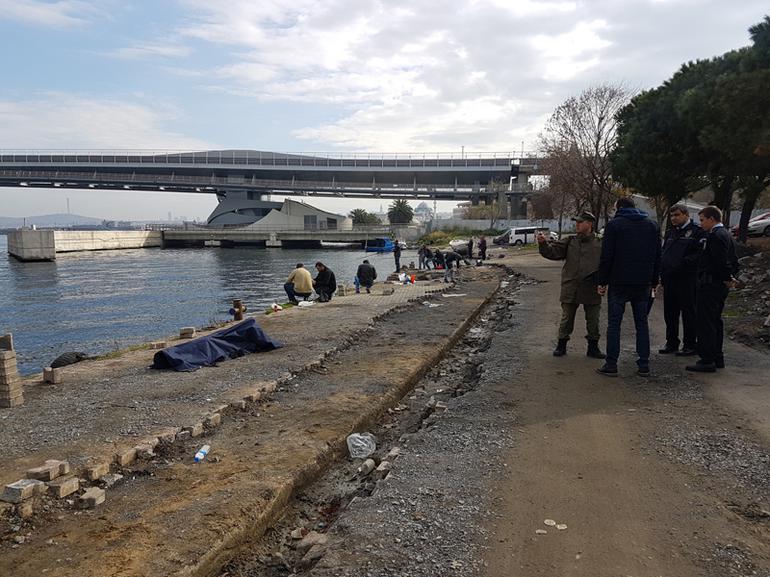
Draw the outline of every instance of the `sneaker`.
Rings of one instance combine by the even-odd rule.
[[[612,377],[617,377],[618,373],[617,365],[613,365],[605,364],[601,367],[596,369],[596,372],[600,374]]]
[[[371,294],[371,292],[369,288],[366,288],[366,292],[367,294]]]
[[[637,374],[641,376],[647,377],[650,376],[650,370],[649,366],[640,366],[637,370]]]

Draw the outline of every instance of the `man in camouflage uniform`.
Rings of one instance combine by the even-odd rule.
[[[574,327],[575,316],[580,305],[584,308],[588,340],[587,356],[599,359],[606,358],[598,346],[599,337],[599,322],[601,298],[596,289],[596,275],[598,268],[602,242],[594,232],[596,218],[591,212],[584,211],[572,219],[576,224],[576,235],[567,237],[557,241],[548,241],[544,234],[538,232],[537,239],[540,254],[549,260],[565,260],[561,276],[561,295],[562,315],[558,335],[558,343],[552,355],[559,357],[566,355],[566,346]]]

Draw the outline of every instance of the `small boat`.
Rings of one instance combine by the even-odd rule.
[[[394,243],[392,239],[388,238],[375,238],[366,242],[364,246],[366,252],[392,252],[394,248]]]

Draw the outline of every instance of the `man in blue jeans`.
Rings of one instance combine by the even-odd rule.
[[[609,376],[618,376],[617,363],[620,351],[620,331],[626,303],[630,301],[636,331],[637,373],[642,376],[649,376],[650,339],[647,315],[651,296],[658,284],[661,253],[660,235],[658,225],[647,217],[646,213],[637,209],[632,198],[619,198],[615,205],[616,212],[605,228],[598,272],[598,293],[608,297],[607,307],[608,315],[606,362],[597,372]]]

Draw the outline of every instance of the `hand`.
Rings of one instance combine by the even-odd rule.
[[[606,294],[607,290],[607,285],[601,285],[597,286],[597,291],[599,295],[603,296]]]
[[[547,242],[547,240],[545,236],[542,232],[538,232],[536,235],[536,239],[539,244],[543,244]]]
[[[734,278],[731,277],[728,281],[724,281],[724,285],[729,288],[736,288],[738,284],[738,281]]]

